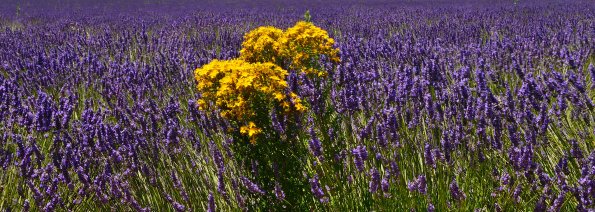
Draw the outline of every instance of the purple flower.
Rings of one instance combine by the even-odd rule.
[[[376,168],[372,168],[369,172],[371,179],[369,183],[369,192],[372,193],[376,193],[376,192],[378,189],[379,188],[381,179],[380,174]]]
[[[225,195],[227,194],[225,186],[225,181],[224,176],[222,171],[218,171],[217,174],[218,183],[217,190],[220,194]]]
[[[561,191],[557,198],[554,200],[550,208],[550,211],[560,211],[561,207],[564,202],[566,194],[566,191]]]
[[[284,134],[285,132],[283,125],[281,123],[278,118],[276,109],[274,107],[271,112],[271,123],[273,127],[273,129],[279,133],[280,134]]]
[[[314,130],[312,126],[310,128],[310,133],[311,139],[309,143],[309,146],[311,151],[315,157],[319,157],[322,156],[322,148],[320,140],[318,139]]]
[[[275,182],[275,186],[274,189],[276,198],[281,201],[285,199],[285,194],[283,190],[281,188],[280,184],[277,182]]]
[[[534,209],[535,212],[545,212],[547,208],[547,206],[545,202],[545,197],[543,196],[541,196],[537,202]]]
[[[427,188],[426,179],[425,175],[419,175],[413,182],[409,182],[407,183],[407,187],[411,192],[416,191],[421,193],[425,195],[427,191]]]
[[[379,145],[384,148],[385,147],[386,147],[388,142],[387,141],[385,133],[385,126],[381,124],[378,124],[376,128],[376,134],[377,132],[376,140],[377,140]]]
[[[595,65],[594,67],[593,63],[590,63],[588,68],[589,72],[591,75],[591,79],[593,83],[592,84],[592,89],[595,89]]]
[[[572,139],[570,142],[571,144],[571,148],[570,153],[571,157],[575,158],[580,159],[583,157],[583,154],[581,149],[576,141],[577,140]]]
[[[216,207],[214,198],[212,193],[209,193],[208,198],[207,212],[214,212],[216,211]]]
[[[189,203],[189,198],[187,193],[181,181],[173,171],[170,176],[174,184],[174,187],[179,191],[181,195],[187,203],[188,201]]]
[[[453,179],[449,187],[451,197],[457,201],[460,201],[466,199],[466,195],[460,190],[458,184],[457,185],[456,179]]]
[[[225,167],[222,153],[221,152],[217,146],[212,142],[211,143],[212,155],[214,161],[216,165],[216,166],[220,172],[224,172],[225,171]]]
[[[503,185],[507,185],[511,184],[511,177],[507,172],[503,172],[501,176],[500,177],[500,181],[501,181]]]
[[[185,206],[177,202],[174,202],[173,205],[175,210],[178,211],[186,211],[186,210]]]
[[[436,165],[434,156],[433,156],[431,147],[429,143],[427,142],[425,143],[424,152],[424,156],[426,163],[426,165],[433,167],[431,168],[436,168]]]
[[[384,194],[385,197],[390,197],[389,188],[390,190],[390,185],[389,181],[390,177],[390,172],[388,171],[386,171],[385,175],[382,180],[380,184],[381,185],[381,189]]]
[[[308,181],[310,182],[311,190],[312,194],[322,203],[324,203],[328,202],[328,198],[324,196],[324,193],[321,187],[319,182],[318,175],[316,174]]]
[[[23,211],[29,211],[30,207],[30,204],[28,199],[27,198],[24,202],[23,207]]]
[[[242,176],[240,178],[243,184],[250,192],[255,193],[261,194],[265,194],[265,192],[259,188],[259,186],[251,181],[247,178]]]
[[[35,117],[35,123],[38,131],[44,132],[49,131],[52,124],[52,121],[55,108],[53,102],[47,94],[41,91],[39,91],[39,93],[37,103],[37,111]]]
[[[434,212],[435,210],[435,208],[433,204],[432,203],[428,203],[428,206],[427,211],[430,212]]]
[[[369,119],[367,123],[363,129],[362,128],[359,135],[360,137],[360,139],[365,139],[369,137],[372,131],[372,127],[374,123],[375,119],[375,116],[371,116],[373,117]]]
[[[358,170],[358,171],[362,172],[364,169],[364,162],[367,158],[368,157],[368,153],[365,146],[358,146],[352,150],[352,153],[354,160],[355,165]]]
[[[400,170],[398,164],[397,165],[396,161],[391,161],[390,164],[390,173],[392,173],[392,175],[395,179],[399,177],[400,173]]]
[[[515,202],[518,203],[520,200],[520,195],[522,191],[522,188],[520,184],[515,188],[515,190],[513,192],[512,196]]]
[[[540,166],[539,166],[536,171],[540,182],[543,185],[547,185],[551,182],[551,178],[548,174],[544,172],[543,168]]]
[[[58,196],[54,196],[43,208],[44,211],[54,211],[56,207],[62,205],[62,199]]]

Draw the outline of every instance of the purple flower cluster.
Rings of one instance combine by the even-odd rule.
[[[368,154],[367,150],[365,146],[358,146],[351,151],[353,157],[354,163],[358,171],[362,172],[364,169],[364,163],[367,158],[368,158]]]
[[[416,191],[420,193],[425,195],[427,192],[427,184],[425,175],[419,175],[416,179],[412,181],[407,183],[407,187],[409,191]]]
[[[329,201],[327,197],[325,195],[320,184],[318,175],[316,173],[309,181],[311,191],[315,198],[317,198],[320,202],[325,203]]]

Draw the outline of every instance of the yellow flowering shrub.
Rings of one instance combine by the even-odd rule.
[[[322,69],[318,63],[320,56],[324,55],[333,62],[339,62],[338,49],[333,48],[334,40],[328,36],[326,31],[308,22],[301,21],[285,31],[271,26],[259,27],[245,35],[239,59],[225,60],[214,60],[200,68],[195,70],[195,78],[198,83],[198,88],[202,96],[198,101],[199,109],[204,110],[219,109],[221,117],[234,121],[240,125],[240,133],[248,136],[254,143],[256,137],[263,132],[261,126],[257,125],[257,110],[269,110],[273,107],[280,107],[286,112],[304,112],[306,108],[301,99],[297,94],[288,91],[286,78],[288,74],[288,69],[297,70],[314,77],[321,77],[326,76],[326,71]]]
[[[286,112],[296,111],[300,112],[305,110],[300,98],[295,94],[286,95],[285,91],[288,85],[285,79],[288,74],[288,72],[275,64],[269,62],[263,63],[250,63],[243,60],[235,59],[226,61],[218,60],[214,60],[200,68],[194,70],[195,78],[198,83],[198,89],[202,95],[198,101],[199,109],[206,110],[218,108],[222,117],[245,124],[240,128],[240,132],[247,135],[252,138],[261,133],[261,129],[253,122],[256,114],[254,102],[259,102],[266,106],[272,103],[282,106]]]

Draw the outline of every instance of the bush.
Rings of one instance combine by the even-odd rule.
[[[319,62],[323,57],[335,62],[339,62],[338,49],[334,48],[334,40],[328,36],[327,32],[309,22],[300,21],[286,31],[270,26],[258,27],[244,36],[240,58],[225,61],[215,60],[195,70],[195,78],[202,97],[198,100],[199,110],[218,110],[220,116],[230,121],[234,127],[234,148],[237,160],[246,167],[257,169],[252,171],[256,184],[252,184],[248,178],[242,178],[256,195],[264,195],[263,200],[252,205],[258,208],[280,208],[307,209],[304,200],[308,182],[302,175],[303,171],[301,158],[308,153],[302,145],[297,145],[297,130],[302,114],[307,108],[304,101],[288,85],[288,70],[305,74],[309,80],[317,81],[328,75]],[[264,194],[257,185],[275,189],[275,194]],[[284,120],[280,123],[277,118]],[[257,168],[252,166],[258,164]]]

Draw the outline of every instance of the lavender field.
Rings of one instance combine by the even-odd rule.
[[[595,3],[591,1],[431,1],[427,0],[319,1],[228,0],[212,1],[88,1],[60,0],[38,1],[8,0],[0,5],[0,211],[595,211]],[[291,62],[275,60],[284,71],[278,81],[282,99],[292,97],[290,113],[265,98],[251,102],[250,118],[257,117],[257,124],[227,117],[219,102],[207,108],[198,103],[208,97],[200,78],[210,63],[229,60],[242,65],[249,32],[263,26],[272,26],[287,34],[301,23],[305,27],[315,25],[328,33],[327,52],[336,53],[337,60],[317,53],[314,63],[319,71],[315,79]],[[307,37],[296,33],[296,39]]]

